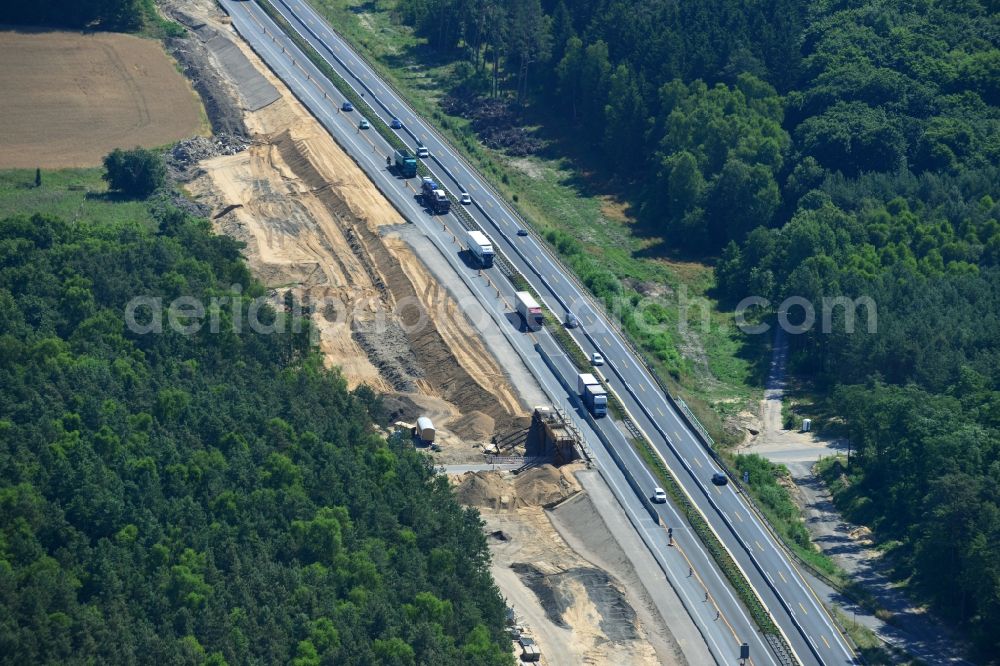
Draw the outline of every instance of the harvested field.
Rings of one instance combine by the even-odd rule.
[[[58,32],[1,31],[0,36],[0,90],[0,118],[0,168],[48,168],[96,166],[114,147],[157,147],[207,130],[201,106],[190,84],[177,70],[158,42],[122,34],[105,33],[87,34]]]

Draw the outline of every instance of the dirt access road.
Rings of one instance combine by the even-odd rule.
[[[853,619],[867,627],[888,644],[929,663],[940,664],[964,664],[962,652],[968,650],[937,620],[911,601],[903,591],[893,583],[881,553],[873,547],[868,529],[850,523],[838,512],[824,483],[813,471],[816,461],[826,456],[847,454],[847,441],[822,437],[813,432],[803,432],[798,428],[784,429],[782,417],[782,404],[786,394],[786,366],[788,346],[786,335],[779,328],[775,336],[771,366],[761,406],[761,431],[740,449],[740,453],[756,453],[787,468],[792,482],[792,496],[805,516],[805,523],[814,544],[871,594],[886,614],[880,613],[887,621],[854,604],[847,609]]]
[[[0,30],[0,119],[0,168],[47,168],[96,166],[113,148],[158,147],[207,130],[202,107],[190,84],[177,70],[158,42],[122,34]]]

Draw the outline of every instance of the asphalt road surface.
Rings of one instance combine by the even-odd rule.
[[[241,34],[345,148],[402,212],[447,252],[461,228],[453,216],[431,217],[420,205],[412,182],[402,181],[385,169],[385,156],[392,151],[376,132],[356,130],[361,115],[374,122],[400,118],[404,127],[395,133],[413,150],[421,142],[432,154],[424,163],[443,186],[455,195],[468,191],[474,204],[465,208],[490,237],[498,250],[523,274],[556,316],[573,311],[583,324],[570,332],[588,354],[598,350],[607,361],[601,370],[640,429],[649,438],[745,574],[791,646],[796,659],[805,664],[855,664],[853,652],[813,590],[764,523],[731,485],[719,487],[711,483],[712,474],[720,470],[703,442],[687,424],[618,331],[566,269],[534,237],[515,234],[524,225],[493,190],[303,1],[274,2],[284,17],[370,105],[351,113],[338,112],[343,98],[254,2],[221,1]],[[752,664],[781,663],[780,656],[771,651],[695,536],[688,532],[670,504],[656,505],[662,525],[673,527],[677,548],[667,545],[663,528],[641,517],[643,503],[633,489],[616,487],[616,494],[632,504],[630,517],[670,574],[673,583],[720,663],[736,663],[739,642],[750,643]],[[484,275],[460,259],[454,265],[484,306],[493,325],[506,326],[511,340],[551,397],[570,406],[578,406],[573,398],[576,370],[544,330],[532,334],[518,330],[516,317],[512,317],[513,287],[493,268]],[[657,483],[636,455],[627,437],[609,418],[594,424],[649,496]],[[591,445],[612,486],[616,464],[601,445]],[[549,352],[550,365],[539,364],[538,346]]]

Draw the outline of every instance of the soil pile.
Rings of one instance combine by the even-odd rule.
[[[189,181],[202,173],[197,165],[200,161],[221,155],[233,155],[246,149],[249,145],[249,141],[240,136],[229,134],[218,134],[210,138],[201,136],[193,137],[179,142],[167,153],[165,161],[172,178],[184,182]]]
[[[606,638],[613,642],[630,641],[642,638],[637,630],[636,613],[625,597],[619,585],[603,570],[588,566],[573,567],[551,573],[529,563],[518,562],[511,564],[511,568],[536,595],[550,620],[558,627],[568,628],[580,623],[574,621],[576,616],[584,613],[597,620],[597,625]]]
[[[563,473],[551,465],[542,465],[516,475],[506,472],[483,471],[479,472],[469,472],[461,476],[456,488],[456,496],[461,504],[493,509],[513,509],[528,507],[544,506],[568,497],[579,491],[579,487],[574,478]]]
[[[456,496],[459,502],[464,505],[485,508],[501,508],[500,504],[509,502],[509,487],[500,477],[499,473],[489,472],[471,472],[465,474],[456,489]]]
[[[543,506],[564,498],[576,493],[580,489],[573,478],[565,476],[556,468],[551,465],[543,465],[524,472],[517,476],[514,482],[515,492],[519,506]]]
[[[496,426],[495,420],[490,416],[478,410],[474,410],[450,423],[449,428],[459,437],[468,442],[483,442],[488,441]]]

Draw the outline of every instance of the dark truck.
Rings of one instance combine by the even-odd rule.
[[[394,151],[395,168],[400,176],[404,178],[411,178],[416,176],[417,170],[417,163],[416,158],[405,149],[398,149]]]
[[[444,191],[439,186],[435,181],[428,177],[424,177],[422,184],[422,196],[425,204],[434,214],[446,214],[449,212],[451,203]]]

